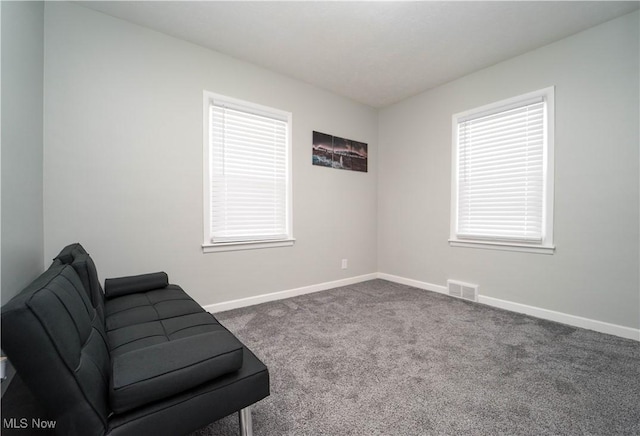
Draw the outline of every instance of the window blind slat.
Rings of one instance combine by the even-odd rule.
[[[251,111],[231,105],[213,102],[210,106],[210,214],[211,218],[210,231],[212,242],[232,242],[257,241],[286,238],[288,234],[288,123],[278,117]]]
[[[516,107],[476,117],[468,116],[457,123],[457,158],[458,162],[457,201],[457,223],[456,234],[458,238],[505,240],[541,241],[543,229],[545,118],[545,102],[537,100]]]
[[[532,134],[543,129],[543,125],[542,120],[518,119],[516,124],[512,124],[498,127],[490,126],[480,129],[469,126],[460,126],[461,133],[471,139],[480,143],[485,142],[493,138],[510,137],[519,135],[524,131],[528,131]]]
[[[530,107],[535,108],[536,105],[544,102],[544,98],[541,96],[521,101],[504,106],[495,107],[489,110],[479,112],[459,118],[459,123],[466,122],[470,120],[475,120],[478,122],[481,120],[491,120],[493,116],[502,116],[512,111],[516,111],[526,107]]]
[[[528,107],[524,107],[517,111],[512,111],[509,113],[503,113],[492,116],[474,119],[459,123],[460,125],[466,128],[479,130],[486,129],[496,129],[505,127],[509,128],[524,120],[534,117],[534,122],[537,121],[536,117],[543,113],[543,106],[541,105],[536,107],[532,106]]]

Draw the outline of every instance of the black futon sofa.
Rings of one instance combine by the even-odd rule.
[[[234,412],[239,412],[241,435],[252,434],[250,405],[269,395],[269,375],[266,366],[245,346],[179,287],[168,283],[167,275],[163,272],[106,280],[103,293],[93,261],[81,245],[76,243],[65,247],[48,269],[19,294],[1,308],[2,348],[27,386],[56,422],[55,433],[67,435],[175,435],[186,434]]]

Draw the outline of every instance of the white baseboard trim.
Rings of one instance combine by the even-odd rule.
[[[572,326],[586,329],[634,340],[640,341],[640,329],[636,329],[564,313],[490,297],[482,295],[478,295],[478,302],[490,306],[514,312],[525,314],[539,318],[566,324]],[[426,290],[442,293],[447,295],[447,287],[405,278],[384,273],[378,273],[378,278]]]
[[[336,288],[379,278],[397,283],[447,295],[447,287],[384,273],[378,272],[292,289],[218,303],[204,306],[207,311],[213,313],[245,307],[263,303]],[[478,294],[478,303],[510,311],[524,314],[577,327],[634,340],[640,341],[640,329],[636,329],[555,311],[499,299]]]
[[[375,279],[377,278],[377,273],[367,274],[308,286],[249,297],[204,306],[204,309],[211,313],[215,313],[254,305],[266,302],[284,299],[297,296],[327,290]]]
[[[569,325],[625,338],[640,341],[640,329],[636,329],[596,320],[532,306],[486,296],[479,295],[478,299],[480,303],[499,308],[536,317]]]
[[[447,294],[447,290],[446,286],[442,286],[416,280],[406,278],[385,273],[378,273],[377,278],[386,280],[397,283],[406,285],[425,290],[433,291],[438,293]]]

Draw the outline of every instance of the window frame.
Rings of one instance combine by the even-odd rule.
[[[554,176],[554,151],[555,87],[552,86],[535,91],[485,105],[477,108],[454,114],[452,118],[452,162],[450,236],[448,241],[451,247],[462,247],[527,252],[545,254],[554,254],[555,248],[553,234]],[[535,98],[542,97],[545,102],[545,138],[543,148],[543,191],[542,240],[538,242],[510,241],[502,239],[458,237],[457,231],[458,225],[458,197],[459,191],[458,180],[459,172],[458,151],[459,147],[458,136],[458,125],[463,119],[476,118],[508,110]]]
[[[203,95],[203,241],[202,245],[203,253],[258,249],[291,246],[296,242],[293,233],[292,187],[292,113],[282,110],[234,98],[204,90]],[[287,161],[285,166],[287,175],[286,188],[286,236],[278,239],[264,239],[218,242],[213,242],[211,232],[211,183],[210,160],[211,156],[210,131],[210,108],[214,101],[227,104],[235,109],[244,110],[250,113],[267,116],[283,120],[287,123],[286,156]]]

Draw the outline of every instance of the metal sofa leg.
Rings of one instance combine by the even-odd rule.
[[[240,432],[240,436],[253,436],[252,423],[251,406],[238,410]]]

